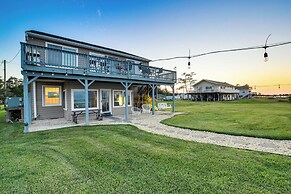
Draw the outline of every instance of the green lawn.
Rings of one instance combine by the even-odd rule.
[[[0,111],[0,145],[1,149],[0,160],[0,193],[7,193],[91,193],[209,193],[287,193],[291,191],[291,157],[229,148],[206,144],[185,141],[147,133],[129,125],[108,126],[76,127],[33,133],[23,134],[21,125],[4,124],[4,112]]]
[[[210,131],[213,132],[229,134],[268,138],[273,139],[291,139],[291,103],[285,102],[280,102],[274,99],[249,99],[245,100],[228,102],[203,102],[181,101],[177,101],[176,106],[176,111],[187,112],[183,115],[179,115],[169,119],[162,121],[162,123],[169,125],[196,130]]]

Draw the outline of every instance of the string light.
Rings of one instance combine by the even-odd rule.
[[[264,50],[265,49],[264,57],[264,61],[267,62],[268,60],[268,53],[266,51],[267,47],[268,49],[267,42],[268,40],[271,35],[270,33],[265,42]]]
[[[190,55],[190,48],[189,50],[188,63],[188,69],[192,68],[189,66],[191,65],[190,60],[191,56]]]
[[[183,59],[187,58],[188,60],[188,68],[189,68],[191,64],[190,61],[191,58],[199,57],[207,55],[220,53],[231,52],[247,50],[264,49],[265,49],[264,56],[264,61],[267,62],[268,60],[269,55],[268,54],[266,51],[267,48],[275,47],[284,45],[291,44],[291,41],[287,42],[277,43],[267,45],[267,42],[271,34],[266,38],[265,45],[261,46],[257,46],[240,48],[229,49],[213,51],[199,54],[193,55],[191,57],[190,53],[190,49],[189,51],[189,55],[187,56],[178,56],[166,58],[164,58],[152,60],[149,62],[154,62],[170,60],[179,59]]]

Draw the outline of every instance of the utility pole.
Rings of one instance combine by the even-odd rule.
[[[4,107],[6,110],[6,98],[7,94],[6,87],[6,60],[4,60]]]

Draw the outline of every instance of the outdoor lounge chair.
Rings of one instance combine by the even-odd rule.
[[[150,113],[151,111],[151,109],[149,105],[147,104],[143,104],[142,107],[142,113]]]

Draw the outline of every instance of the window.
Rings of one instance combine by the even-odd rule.
[[[75,48],[68,47],[60,45],[50,43],[46,43],[46,46],[51,49],[47,51],[47,55],[46,62],[50,65],[59,65],[71,67],[76,67],[78,66],[77,61],[78,61],[77,54],[74,54],[78,52],[79,51]]]
[[[125,91],[123,90],[115,90],[114,92],[113,90],[114,100],[114,107],[124,107],[125,105]],[[131,91],[128,91],[128,104],[130,107],[131,103]]]
[[[85,90],[77,89],[76,90],[72,90],[72,100],[73,110],[84,110],[85,108]],[[89,90],[88,93],[89,109],[94,109],[98,108],[97,104],[98,100],[97,98],[98,94],[97,90]]]
[[[61,95],[60,90],[61,92],[61,86],[43,86],[42,90],[43,96],[42,100],[43,104],[43,106],[60,106],[61,104]]]

